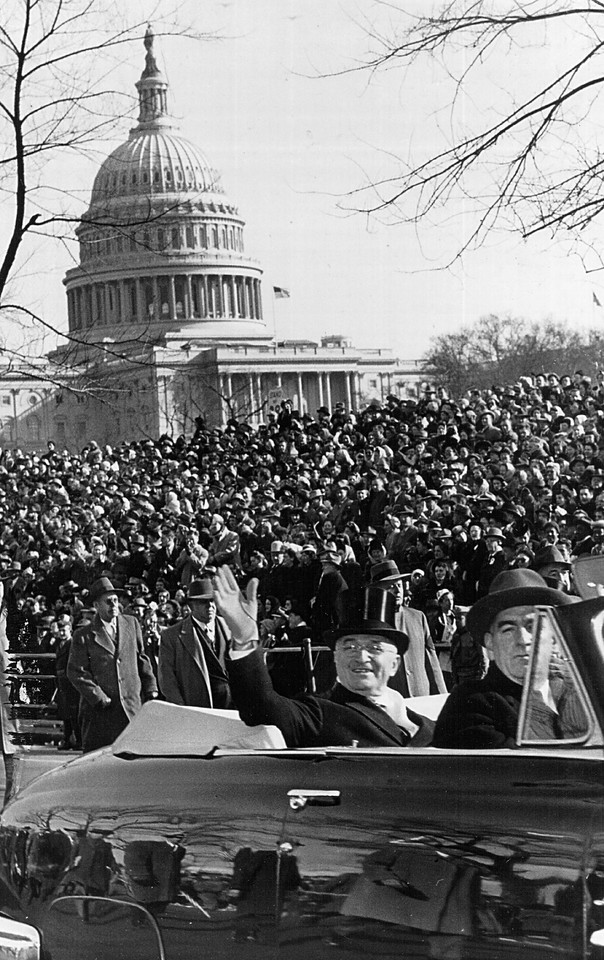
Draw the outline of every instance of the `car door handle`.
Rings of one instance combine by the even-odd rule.
[[[340,804],[341,795],[339,790],[292,789],[288,791],[289,805],[292,810],[299,810],[308,805],[315,806],[335,806]]]

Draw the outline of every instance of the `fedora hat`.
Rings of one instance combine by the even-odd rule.
[[[362,605],[360,612],[355,611],[354,607],[348,609],[346,617],[338,628],[325,632],[323,636],[326,643],[334,647],[337,640],[345,636],[358,635],[379,636],[396,646],[400,655],[404,654],[408,647],[409,640],[407,635],[395,627],[396,601],[393,595],[381,587],[370,585],[363,590]]]
[[[215,596],[214,590],[212,582],[209,578],[203,578],[203,579],[192,581],[189,587],[188,594],[188,600],[213,600]]]
[[[506,538],[505,535],[500,527],[492,526],[493,527],[488,527],[484,535],[485,539],[497,539],[504,542]]]
[[[370,569],[370,584],[387,583],[395,582],[404,579],[404,575],[400,573],[399,569],[395,561],[387,559],[372,565]]]
[[[559,567],[567,570],[571,568],[571,563],[565,560],[564,556],[558,547],[554,546],[545,546],[536,553],[533,564],[534,568],[539,569],[540,567],[547,566],[554,564]]]
[[[488,594],[478,600],[472,607],[467,617],[466,624],[469,631],[476,641],[483,643],[485,634],[489,629],[496,615],[503,610],[514,607],[532,605],[561,606],[573,603],[576,599],[548,586],[543,578],[535,570],[517,569],[504,570],[494,578]]]
[[[124,590],[114,586],[108,577],[101,577],[93,583],[89,589],[89,600],[93,602],[97,601],[103,596],[107,594],[114,593],[118,595],[124,595]]]

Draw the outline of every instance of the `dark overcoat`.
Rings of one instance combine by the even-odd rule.
[[[194,629],[193,619],[189,616],[163,631],[160,642],[158,671],[159,685],[162,695],[167,701],[180,705],[229,709],[232,705],[229,686],[229,680],[225,665],[225,656],[229,645],[230,635],[222,618],[216,616],[215,625],[216,652],[212,651],[209,645],[200,641]]]
[[[412,738],[395,723],[385,711],[365,698],[350,691],[338,683],[328,696],[307,695],[293,699],[281,696],[274,691],[261,649],[246,656],[232,660],[228,664],[233,699],[243,721],[248,725],[271,724],[280,728],[288,747],[349,746],[355,744],[360,747],[387,746],[428,746],[432,742],[433,722],[409,710],[408,717],[420,728]]]
[[[140,625],[133,616],[118,615],[115,647],[107,637],[97,613],[92,621],[74,632],[67,667],[67,676],[80,695],[79,715],[82,734],[82,743],[85,751],[112,743],[139,710],[143,702],[157,694],[157,686],[152,667],[144,648]],[[108,697],[112,704],[106,706]]]

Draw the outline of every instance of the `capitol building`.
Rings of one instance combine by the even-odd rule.
[[[52,438],[60,445],[76,448],[95,438],[100,444],[192,432],[199,415],[211,426],[223,426],[231,416],[258,424],[287,397],[300,412],[315,415],[318,408],[342,402],[349,410],[389,395],[415,396],[422,377],[421,365],[412,360],[402,364],[389,349],[359,349],[342,333],[323,337],[320,343],[307,340],[278,340],[265,321],[265,305],[275,296],[288,296],[285,289],[262,286],[263,268],[245,248],[245,221],[223,188],[219,175],[198,147],[181,135],[169,114],[168,87],[154,56],[152,30],[145,35],[145,67],[138,82],[139,116],[127,139],[106,158],[94,179],[89,206],[76,229],[80,262],[65,275],[69,340],[41,362],[41,378],[27,380],[7,370],[0,383],[0,441],[33,450]]]

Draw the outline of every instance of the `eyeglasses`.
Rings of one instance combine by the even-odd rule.
[[[338,648],[345,653],[350,654],[357,653],[363,651],[367,652],[371,656],[379,656],[385,653],[390,653],[395,652],[394,644],[367,639],[346,638],[338,642]]]

